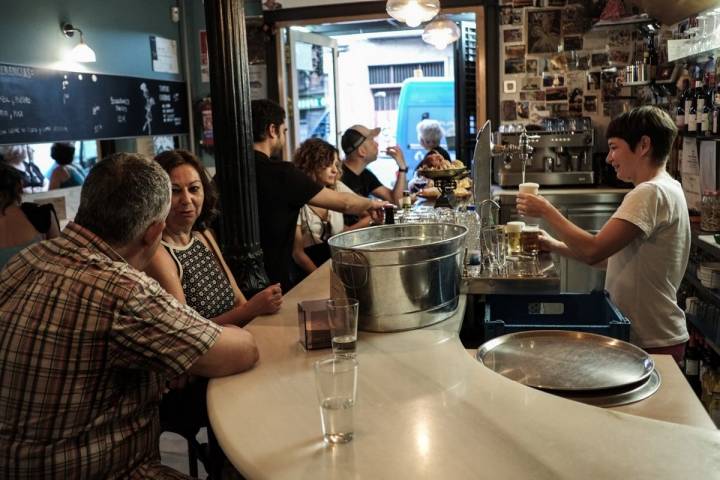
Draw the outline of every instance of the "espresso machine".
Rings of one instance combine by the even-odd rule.
[[[544,186],[577,185],[592,185],[596,182],[593,167],[593,156],[594,132],[592,128],[581,131],[550,131],[514,132],[508,133],[498,132],[495,144],[492,151],[493,163],[493,181],[500,186],[516,186],[523,182],[534,182]],[[525,180],[522,179],[523,159],[525,164]]]

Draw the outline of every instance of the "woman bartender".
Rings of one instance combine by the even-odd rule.
[[[621,205],[599,232],[593,235],[574,225],[543,197],[530,194],[518,194],[517,209],[521,214],[545,219],[559,239],[544,235],[542,241],[547,249],[592,265],[604,266],[607,270],[605,287],[614,302],[631,322],[631,340],[649,352],[671,354],[678,363],[682,361],[688,334],[683,310],[677,305],[676,294],[687,264],[691,239],[688,211],[681,185],[665,171],[666,160],[677,133],[676,126],[667,113],[655,107],[638,107],[613,119],[607,129],[609,151],[606,161],[615,168],[618,178],[633,183],[634,187],[625,197]]]

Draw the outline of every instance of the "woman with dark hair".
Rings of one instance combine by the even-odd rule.
[[[0,147],[0,156],[5,163],[21,173],[22,177],[22,188],[25,193],[32,193],[47,190],[48,185],[48,181],[44,176],[37,165],[34,163],[32,158],[33,150],[29,145],[7,145]]]
[[[310,205],[306,205],[301,208],[298,217],[292,255],[294,261],[303,272],[295,276],[302,277],[310,273],[330,258],[330,250],[327,241],[331,236],[342,232],[345,228],[342,213]],[[293,160],[294,164],[314,181],[322,186],[343,192],[353,193],[350,189],[339,181],[342,174],[337,149],[326,141],[318,138],[311,138],[302,143],[295,153]],[[358,228],[368,226],[369,215],[367,218],[361,218],[358,223],[346,229]],[[296,282],[302,278],[294,278]]]
[[[71,142],[59,142],[52,145],[50,155],[56,162],[51,172],[49,188],[50,190],[77,186],[81,186],[85,179],[85,175],[82,169],[73,163],[75,152],[75,145]]]
[[[59,233],[59,225],[51,204],[41,206],[30,203],[20,203],[23,189],[23,173],[8,165],[0,164],[0,269],[4,266],[10,258],[25,248],[40,240],[57,237]]]
[[[218,324],[243,326],[256,316],[275,312],[281,307],[282,295],[279,284],[271,286],[255,295],[248,301],[241,292],[221,253],[215,238],[209,226],[217,215],[218,194],[209,176],[197,157],[190,152],[182,150],[170,150],[157,155],[155,159],[169,175],[172,187],[171,206],[161,240],[161,246],[145,270],[148,275],[156,279],[162,287],[179,301],[191,307],[206,318],[214,320]],[[199,429],[208,425],[207,411],[205,401],[207,381],[201,378],[183,377],[170,383],[171,390],[163,396],[160,408],[161,430],[175,432],[193,440]]]
[[[270,286],[247,301],[238,287],[232,274],[227,266],[213,234],[209,226],[217,215],[217,192],[205,169],[193,153],[183,150],[170,150],[154,157],[169,174],[172,185],[172,201],[161,243],[164,248],[159,248],[146,270],[147,274],[153,277],[170,293],[180,301],[189,305],[206,318],[215,320],[219,324],[244,325],[258,315],[276,312],[282,303],[282,295],[278,285]]]

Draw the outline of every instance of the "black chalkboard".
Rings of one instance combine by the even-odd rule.
[[[109,75],[61,71],[5,64],[0,64],[0,144],[34,143],[67,140],[76,140],[183,134],[188,133],[188,119],[185,83]]]

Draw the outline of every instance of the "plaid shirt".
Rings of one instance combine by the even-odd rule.
[[[222,328],[201,317],[190,308],[180,304],[153,280],[130,266],[107,244],[95,235],[72,222],[59,238],[37,244],[21,252],[0,271],[0,478],[185,478],[173,470],[160,466],[158,446],[159,426],[158,405],[166,380],[184,372],[215,343]]]

